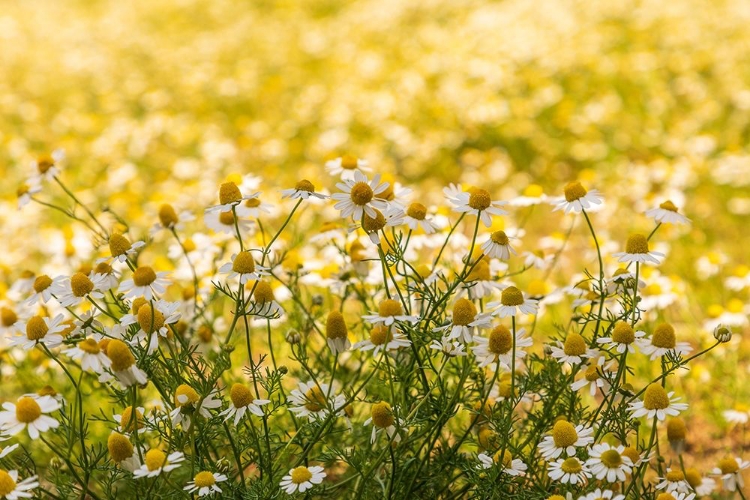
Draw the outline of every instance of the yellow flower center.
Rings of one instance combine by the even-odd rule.
[[[652,339],[652,345],[660,348],[673,349],[676,345],[676,337],[674,329],[671,325],[664,323],[656,326]]]
[[[508,353],[512,348],[512,334],[506,326],[502,325],[497,325],[490,333],[488,345],[489,351],[494,354],[498,355]]]
[[[477,264],[471,272],[466,279],[467,282],[478,281],[490,281],[490,269],[489,264],[486,259],[481,259]]]
[[[131,309],[133,314],[137,315],[140,308],[144,305],[150,303],[143,297],[138,297],[133,300]]]
[[[628,237],[626,244],[626,253],[631,254],[644,254],[649,252],[648,241],[644,235],[640,234],[633,234]]]
[[[261,205],[261,201],[260,199],[256,197],[257,198],[251,198],[245,201],[245,206],[249,208],[256,208],[260,206]]]
[[[608,468],[615,468],[619,467],[622,463],[622,459],[621,455],[617,451],[613,449],[609,449],[601,454],[600,458],[603,465],[604,465]]]
[[[700,473],[697,469],[693,468],[686,469],[686,479],[691,488],[695,489],[702,484],[702,477]]]
[[[494,455],[493,459],[495,463],[500,463],[506,468],[510,467],[512,463],[512,454],[507,450],[501,450]]]
[[[371,411],[372,422],[377,427],[382,428],[386,428],[394,424],[395,419],[390,404],[382,400],[381,402],[373,404]]]
[[[541,185],[535,184],[530,184],[523,190],[523,195],[527,197],[532,197],[536,198],[541,196],[543,193],[543,189]]]
[[[202,325],[197,329],[196,333],[198,337],[203,343],[207,343],[211,341],[213,337],[213,333],[210,327],[206,325]]]
[[[578,435],[574,426],[569,422],[564,420],[560,420],[555,423],[552,432],[552,436],[556,447],[561,448],[565,448],[571,446],[573,446],[578,439]]]
[[[4,470],[0,469],[0,496],[4,498],[7,494],[8,495],[14,491],[16,487],[16,483],[10,475]]]
[[[159,330],[164,326],[165,320],[163,313],[156,309],[152,308],[150,304],[144,304],[138,311],[137,318],[142,330],[149,334]]]
[[[363,206],[370,202],[374,198],[374,193],[372,189],[368,183],[364,182],[356,182],[352,188],[350,193],[350,197],[353,203],[359,206]]]
[[[219,217],[219,222],[224,225],[229,226],[233,226],[235,222],[235,218],[234,213],[231,210],[227,211],[220,212]]]
[[[622,344],[632,344],[635,340],[635,333],[633,329],[627,322],[622,321],[617,323],[616,323],[613,329],[612,338],[614,342]]]
[[[665,478],[670,482],[676,482],[683,481],[685,478],[684,474],[679,470],[671,470],[666,474]]]
[[[674,212],[678,212],[677,208],[671,200],[668,200],[660,204],[660,208],[666,210]]]
[[[312,478],[312,474],[309,469],[303,466],[295,467],[291,472],[291,479],[293,483],[297,484],[301,484],[308,481]]]
[[[131,367],[135,362],[135,358],[127,345],[122,341],[118,339],[111,339],[107,345],[106,353],[111,361],[111,367],[114,372],[117,372],[125,370]]]
[[[72,274],[70,280],[70,284],[73,295],[77,297],[83,297],[89,293],[94,289],[94,283],[90,280],[86,274],[79,272]]]
[[[125,408],[121,414],[120,425],[125,432],[132,432],[145,426],[144,414],[137,408],[134,415],[132,405]]]
[[[399,301],[391,299],[386,299],[381,301],[379,305],[379,316],[384,317],[388,317],[401,315],[403,311],[401,304]]]
[[[182,384],[178,386],[175,392],[175,407],[181,407],[197,403],[200,397],[196,390],[186,384]]]
[[[46,173],[47,171],[55,165],[55,161],[51,156],[47,155],[41,155],[37,160],[37,165],[38,171],[42,174]]]
[[[593,382],[600,378],[599,372],[598,372],[596,363],[595,365],[590,365],[586,370],[584,375],[587,381],[592,382]]]
[[[424,220],[426,216],[427,212],[427,208],[423,204],[417,203],[411,203],[407,209],[407,215],[412,218],[418,220]]]
[[[306,409],[312,412],[317,412],[323,410],[326,406],[326,400],[325,396],[320,388],[316,385],[311,388],[305,393],[305,397],[307,401],[305,404]]]
[[[564,343],[564,353],[569,356],[579,356],[585,354],[586,350],[586,343],[584,339],[579,333],[571,332],[567,337]]]
[[[491,236],[491,240],[495,243],[499,245],[508,245],[509,243],[509,239],[507,235],[504,231],[495,231],[497,232],[493,232]]]
[[[214,476],[211,472],[205,471],[200,471],[194,478],[194,482],[195,486],[200,488],[213,486],[216,482]]]
[[[514,286],[510,286],[502,291],[501,296],[501,304],[507,306],[517,306],[522,305],[524,301],[522,292],[518,288]]]
[[[352,170],[357,168],[358,164],[358,158],[348,154],[341,157],[341,166],[343,169]]]
[[[334,310],[329,313],[326,320],[326,336],[330,339],[342,339],[347,337],[347,327],[343,315],[339,312]]]
[[[567,458],[562,464],[561,467],[562,471],[569,474],[577,474],[582,471],[582,467],[580,461],[574,457]]]
[[[52,284],[53,280],[49,276],[45,275],[39,275],[35,280],[33,286],[35,292],[40,293],[47,289]]]
[[[640,459],[640,455],[636,449],[634,447],[628,446],[623,450],[622,455],[629,458],[633,464],[636,464]]]
[[[504,398],[508,398],[511,394],[511,387],[512,385],[510,380],[504,380],[498,383],[498,396]]]
[[[497,434],[491,429],[486,427],[479,430],[478,436],[478,441],[481,447],[485,449],[489,449],[492,448],[497,439]]]
[[[34,316],[27,321],[26,330],[26,335],[28,340],[34,340],[34,341],[43,339],[46,335],[48,331],[47,325],[42,317],[38,316]]]
[[[385,216],[378,210],[374,209],[376,216],[373,218],[366,213],[364,215],[362,226],[366,233],[371,233],[376,232],[384,228],[386,224]]]
[[[116,257],[125,254],[131,247],[131,243],[127,238],[120,234],[115,233],[110,236],[109,242],[109,246],[112,257]]]
[[[739,472],[739,466],[737,462],[734,458],[729,457],[725,457],[719,461],[718,465],[723,475],[724,474],[731,474]]]
[[[668,493],[660,493],[656,498],[656,500],[676,500],[674,496],[672,494]]]
[[[35,399],[30,397],[24,396],[19,399],[16,404],[16,419],[20,422],[26,424],[34,422],[41,416],[42,412],[41,408]]]
[[[221,184],[219,191],[220,204],[223,205],[240,201],[242,199],[242,195],[237,185],[233,182],[227,182]]]
[[[134,447],[127,437],[119,433],[113,431],[108,438],[107,445],[110,455],[115,462],[120,462],[133,456],[134,451]]]
[[[565,497],[564,497],[560,495],[552,495],[546,500],[566,500]]]
[[[681,441],[685,440],[687,432],[686,424],[683,419],[677,417],[670,419],[667,423],[667,432],[668,440],[673,442],[676,441]]]
[[[240,408],[245,407],[252,403],[253,400],[251,392],[247,387],[240,383],[236,383],[231,386],[230,392],[230,398],[233,404],[236,408]]]
[[[145,286],[151,285],[157,278],[156,274],[152,268],[148,266],[139,266],[133,273],[133,280],[135,285],[140,287]]]
[[[0,310],[0,320],[4,327],[9,327],[16,323],[18,319],[17,315],[14,310],[3,306]]]
[[[314,192],[315,190],[314,186],[310,181],[306,179],[301,179],[303,180],[298,181],[295,186],[295,189],[299,191]]]
[[[470,194],[468,205],[473,209],[481,211],[486,209],[491,206],[492,201],[489,192],[483,189],[479,188],[473,188]]]
[[[275,299],[273,290],[270,284],[266,281],[259,281],[257,285],[253,294],[254,300],[258,303],[263,304],[272,302]]]
[[[108,263],[104,262],[99,262],[94,269],[94,272],[98,274],[102,274],[106,275],[111,274],[113,273],[113,269]]]
[[[95,355],[101,352],[98,342],[92,338],[87,338],[79,343],[78,346],[79,349],[87,353]]]
[[[464,298],[460,298],[455,303],[453,307],[453,324],[459,326],[465,326],[473,322],[477,312],[476,306],[469,300]]]
[[[242,274],[247,274],[255,272],[255,263],[251,253],[246,250],[238,253],[233,262],[232,266],[232,270],[237,273]]]
[[[147,467],[149,471],[153,471],[167,465],[167,458],[165,453],[160,450],[156,449],[150,449],[145,455],[144,460]]]
[[[176,224],[179,220],[177,214],[175,210],[170,204],[164,204],[160,206],[158,214],[159,219],[162,226],[169,228]]]
[[[664,388],[657,383],[652,383],[647,388],[644,394],[644,400],[643,398],[644,407],[648,410],[654,410],[665,409],[669,407],[670,403],[668,395]]]
[[[30,188],[26,183],[19,185],[16,191],[16,194],[18,198],[19,198],[28,193],[30,189]]]
[[[53,396],[53,397],[57,395],[57,391],[52,387],[48,385],[46,385],[37,391],[38,396]]]
[[[580,182],[575,181],[567,184],[564,188],[564,195],[567,202],[572,202],[584,197],[587,193],[587,190],[582,186]]]
[[[375,345],[384,345],[392,340],[392,334],[389,327],[382,325],[377,325],[371,330],[370,335],[370,341]]]

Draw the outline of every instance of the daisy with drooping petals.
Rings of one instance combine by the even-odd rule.
[[[272,214],[273,205],[263,202],[259,197],[261,193],[256,193],[247,199],[241,204],[236,207],[235,211],[238,217],[259,218],[263,214]]]
[[[46,303],[51,299],[53,295],[57,296],[64,292],[64,286],[65,276],[58,276],[54,278],[51,278],[47,275],[40,275],[35,278],[33,285],[33,294],[24,301],[24,305],[32,306],[37,304],[41,305]]]
[[[564,342],[557,341],[557,346],[550,346],[551,356],[556,359],[561,363],[567,363],[571,365],[576,365],[582,363],[584,359],[595,359],[600,357],[600,352],[596,349],[589,349],[585,339],[579,334],[575,332],[570,332],[566,337]]]
[[[512,454],[507,450],[504,451],[500,450],[491,456],[484,453],[480,453],[477,458],[480,460],[480,466],[484,469],[489,469],[496,465],[499,465],[502,473],[508,474],[512,476],[523,476],[528,467],[521,459],[513,459]]]
[[[0,468],[0,498],[11,500],[17,500],[21,498],[32,498],[34,495],[28,491],[40,486],[35,475],[19,481],[18,470],[13,470],[7,471]]]
[[[3,403],[4,411],[0,411],[0,432],[7,435],[12,436],[17,434],[26,428],[31,439],[39,439],[40,433],[59,427],[59,422],[46,414],[51,413],[60,409],[60,403],[51,396],[42,396],[36,397],[22,396],[15,404],[8,402]]]
[[[53,348],[59,346],[63,341],[63,337],[60,333],[66,330],[68,326],[65,322],[62,314],[59,314],[53,318],[37,316],[33,316],[25,323],[21,322],[17,323],[18,332],[14,336],[8,337],[10,346],[19,346],[25,350],[29,350],[38,344],[42,344],[48,348]]]
[[[592,428],[585,427],[580,424],[576,426],[565,420],[558,420],[554,425],[550,434],[546,435],[542,441],[538,446],[543,458],[546,460],[557,458],[564,453],[568,456],[572,456],[576,454],[577,448],[586,447],[594,441]]]
[[[532,299],[524,299],[523,293],[516,286],[509,286],[502,291],[500,302],[492,302],[487,304],[487,308],[496,308],[492,313],[492,315],[501,317],[516,316],[518,310],[522,313],[532,315],[537,313],[538,307],[538,300]]]
[[[666,202],[662,203],[657,207],[646,211],[645,215],[653,219],[658,223],[684,224],[688,224],[692,221],[683,215],[678,213],[678,209],[671,200],[667,200]]]
[[[548,475],[552,480],[560,482],[564,484],[585,484],[587,479],[591,477],[591,473],[585,464],[575,457],[570,457],[566,459],[561,458],[548,464]]]
[[[152,354],[157,349],[158,345],[159,337],[167,339],[169,332],[169,325],[173,325],[179,320],[181,315],[178,311],[180,304],[179,302],[169,302],[161,300],[154,302],[145,303],[139,307],[136,317],[140,329],[133,338],[131,343],[142,341],[148,338],[148,354]]]
[[[135,358],[131,351],[129,346],[119,339],[110,339],[106,346],[106,353],[111,362],[110,368],[112,373],[123,386],[128,387],[136,384],[143,385],[147,383],[146,373],[137,367]],[[105,372],[99,379],[102,383],[111,380],[111,376]]]
[[[627,474],[632,474],[633,464],[631,459],[623,454],[625,447],[621,445],[616,447],[610,445],[606,443],[602,443],[593,445],[589,452],[589,458],[586,463],[595,479],[604,480],[611,483],[619,481],[625,481]]]
[[[316,485],[321,483],[326,476],[323,467],[317,466],[308,467],[300,466],[290,470],[289,474],[285,475],[280,483],[280,487],[288,494],[291,495],[298,491],[302,493]]]
[[[351,347],[351,343],[348,337],[348,330],[343,316],[338,310],[333,310],[328,315],[326,320],[325,331],[327,343],[334,355],[346,351]]]
[[[170,416],[173,426],[181,424],[184,431],[188,431],[192,422],[192,417],[196,413],[205,418],[211,418],[209,410],[221,407],[221,401],[216,398],[217,391],[215,389],[202,398],[196,390],[187,384],[181,384],[176,389],[174,395],[174,409],[170,412]]]
[[[627,239],[625,252],[614,253],[612,256],[618,258],[618,262],[626,262],[649,263],[659,265],[665,256],[662,252],[649,251],[648,239],[643,234],[632,234]]]
[[[99,374],[103,373],[105,369],[111,367],[111,361],[102,350],[99,342],[94,338],[89,337],[83,340],[73,347],[62,351],[71,358],[80,362],[82,370],[89,370]]]
[[[447,325],[436,328],[432,331],[439,332],[449,331],[446,340],[458,339],[468,343],[473,341],[474,332],[478,328],[488,328],[491,324],[491,318],[489,314],[478,312],[476,307],[472,301],[464,298],[459,298],[454,304],[452,314],[451,322]]]
[[[425,234],[432,234],[436,232],[437,228],[436,224],[431,219],[427,217],[427,209],[423,204],[414,202],[409,205],[406,210],[404,218],[404,223],[412,230],[416,230],[420,227]]]
[[[162,204],[159,209],[158,214],[159,223],[157,223],[149,230],[149,234],[152,236],[164,229],[172,230],[173,229],[179,230],[184,227],[184,223],[195,219],[195,217],[190,211],[182,211],[178,214],[172,205],[168,204]]]
[[[363,315],[362,318],[370,323],[377,325],[382,323],[386,326],[390,326],[394,324],[395,321],[399,321],[415,323],[419,321],[419,317],[412,315],[405,315],[402,306],[401,302],[391,299],[383,299],[379,305],[377,314]]]
[[[133,472],[135,478],[148,477],[155,477],[159,475],[163,472],[169,472],[180,467],[180,463],[185,459],[183,452],[173,452],[167,456],[163,451],[153,448],[144,454],[144,464]]]
[[[380,324],[374,326],[370,332],[369,339],[355,343],[353,347],[361,351],[366,352],[372,350],[375,358],[382,351],[388,352],[397,350],[403,347],[408,347],[411,343],[405,335],[391,327]]]
[[[497,231],[492,233],[489,239],[481,245],[481,249],[486,256],[503,260],[508,260],[511,254],[516,255],[518,254],[510,245],[508,235],[503,231]]]
[[[132,407],[133,406],[128,406],[118,415],[113,415],[113,419],[118,423],[118,431],[129,434],[135,431],[141,434],[147,431],[146,422],[144,415],[145,409],[142,407],[137,407],[134,413]]]
[[[58,302],[64,307],[78,306],[85,298],[95,299],[99,299],[104,296],[103,291],[108,281],[106,275],[98,274],[93,272],[88,275],[80,272],[75,272],[63,285],[63,289],[57,296]]]
[[[589,388],[589,394],[593,397],[596,395],[597,389],[607,390],[610,386],[609,382],[607,380],[603,375],[611,371],[609,364],[605,366],[600,366],[595,362],[589,365],[585,370],[581,370],[582,374],[581,378],[571,384],[571,389],[574,391],[578,391],[588,386]]]
[[[488,338],[480,336],[474,336],[473,339],[477,344],[471,348],[476,360],[482,368],[489,366],[493,371],[497,368],[499,360],[499,366],[504,369],[510,371],[512,362],[512,353],[514,341],[513,335],[509,329],[503,325],[497,325],[490,333]],[[518,361],[522,360],[527,354],[524,348],[529,347],[533,344],[532,339],[526,335],[525,329],[522,328],[516,331],[515,338],[515,356]]]
[[[381,241],[379,233],[388,227],[394,227],[403,224],[403,213],[400,209],[388,210],[383,214],[379,209],[374,209],[375,217],[370,217],[366,212],[362,216],[361,227],[368,236],[370,240],[373,244],[380,245]],[[391,242],[387,243],[392,246]]]
[[[676,357],[689,354],[693,349],[687,342],[677,342],[674,328],[669,323],[662,323],[655,328],[654,332],[650,338],[642,338],[637,341],[639,347],[643,353],[649,356],[651,360],[655,360],[662,356],[669,355]]]
[[[342,180],[349,180],[354,178],[354,174],[358,171],[363,172],[369,172],[373,170],[369,167],[368,161],[364,159],[359,159],[351,155],[346,154],[333,160],[330,160],[325,163],[326,170],[332,175],[340,175]]]
[[[465,344],[445,337],[444,337],[439,340],[434,340],[431,342],[429,348],[442,351],[445,356],[450,357],[455,357],[466,356],[468,352],[465,352]]]
[[[156,272],[149,266],[139,266],[132,274],[132,278],[124,281],[120,284],[119,291],[125,293],[125,297],[143,297],[149,301],[164,293],[169,282],[166,277],[169,273],[165,271]]]
[[[300,382],[297,389],[294,389],[289,396],[289,402],[295,405],[288,409],[298,417],[306,417],[310,420],[314,420],[317,418],[323,418],[337,408],[336,399],[333,390],[329,390],[330,385],[323,383],[318,385],[314,380],[306,383]]]
[[[635,331],[629,323],[624,321],[620,321],[615,324],[611,331],[611,336],[605,337],[601,337],[596,340],[598,344],[606,344],[605,347],[610,349],[614,348],[618,354],[623,354],[624,352],[635,353],[636,351],[634,345],[647,334],[643,331]]]
[[[0,447],[0,459],[1,459],[7,456],[20,446],[17,442],[16,444],[10,446],[4,447]],[[6,440],[5,439],[5,438],[0,437],[0,441]]]
[[[230,397],[231,403],[228,408],[219,414],[219,416],[224,416],[226,421],[234,416],[234,424],[236,427],[247,411],[262,418],[264,414],[261,406],[268,404],[271,400],[259,399],[253,399],[251,391],[245,386],[236,382],[230,389]]]
[[[219,269],[219,273],[229,273],[228,280],[238,276],[241,284],[245,284],[251,280],[256,281],[260,280],[262,276],[268,275],[267,268],[255,264],[254,259],[250,251],[245,250],[232,255],[231,262],[223,264]]]
[[[667,492],[682,492],[687,493],[690,488],[682,471],[678,469],[667,468],[666,475],[657,479],[660,481],[655,486],[657,490],[662,490],[666,489]]]
[[[221,233],[231,235],[236,235],[238,227],[241,234],[250,232],[253,227],[253,223],[251,220],[237,216],[230,210],[219,212],[208,212],[204,214],[204,224],[216,233]]]
[[[625,495],[616,493],[610,490],[602,490],[598,487],[596,490],[584,496],[579,497],[578,500],[625,500]]]
[[[222,493],[221,488],[216,484],[228,480],[228,476],[217,473],[212,473],[208,471],[201,471],[195,475],[192,481],[188,482],[184,489],[189,493],[197,493],[198,497],[210,496],[216,493]]]
[[[718,467],[714,468],[711,473],[718,476],[722,479],[724,488],[729,491],[737,491],[738,488],[744,488],[744,480],[742,475],[742,471],[750,467],[750,461],[745,461],[738,457],[725,457],[718,462]]]
[[[564,209],[565,214],[571,213],[580,213],[584,210],[588,210],[592,208],[596,205],[601,205],[603,201],[601,194],[595,189],[588,191],[578,182],[573,181],[567,184],[564,189],[564,196],[552,202],[555,206],[553,211]]]
[[[122,263],[131,258],[135,257],[139,249],[146,245],[143,241],[138,241],[131,243],[124,235],[117,233],[113,233],[109,239],[109,247],[111,255],[115,261]]]
[[[299,199],[308,200],[311,196],[320,199],[325,199],[329,197],[327,195],[315,192],[315,187],[308,179],[302,179],[296,183],[295,187],[290,189],[286,189],[282,191],[282,198]]]
[[[243,196],[239,188],[235,183],[230,181],[231,182],[222,183],[219,189],[219,197],[220,201],[218,205],[212,206],[204,210],[206,213],[223,212],[231,211],[235,207],[236,207],[243,201],[256,198],[261,194],[258,192],[248,196]]]
[[[672,398],[673,392],[667,393],[665,389],[658,383],[652,383],[645,390],[642,401],[631,402],[628,406],[633,418],[638,418],[644,416],[650,419],[656,418],[660,421],[664,421],[667,415],[676,416],[682,411],[686,410],[688,405],[684,403],[676,403],[681,398]]]
[[[499,216],[506,215],[509,213],[499,207],[508,203],[505,201],[492,200],[489,192],[480,188],[472,188],[468,191],[464,191],[461,185],[458,186],[451,184],[449,188],[444,188],[443,192],[450,203],[454,205],[453,212],[467,213],[479,217],[486,227],[491,227],[492,223],[491,215]]]
[[[396,424],[402,425],[401,420],[396,418],[393,408],[385,400],[372,405],[371,412],[371,417],[366,420],[363,425],[367,426],[372,424],[371,443],[374,443],[379,433],[385,431],[389,439],[396,443],[401,440],[401,436],[397,433]]]
[[[333,193],[332,198],[338,202],[333,207],[340,211],[342,219],[351,216],[357,221],[362,220],[364,212],[373,219],[377,218],[376,208],[382,211],[388,209],[387,202],[383,199],[376,196],[387,190],[389,183],[380,183],[380,174],[375,175],[372,181],[369,181],[366,175],[356,170],[353,179],[348,179],[335,185],[343,192],[341,193]]]
[[[51,155],[45,154],[32,161],[30,165],[31,169],[37,172],[37,175],[31,177],[30,180],[34,183],[40,183],[44,180],[51,180],[59,174],[60,170],[60,165],[64,160],[66,156],[63,149],[58,148],[53,151]]]
[[[29,203],[34,195],[42,191],[42,187],[36,179],[30,179],[19,185],[16,191],[17,201],[17,208],[20,210]]]

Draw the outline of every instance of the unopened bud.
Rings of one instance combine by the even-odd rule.
[[[733,333],[730,327],[720,324],[714,329],[713,334],[714,338],[720,342],[726,343],[730,341],[732,337]]]

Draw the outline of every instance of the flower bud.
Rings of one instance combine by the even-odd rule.
[[[733,333],[729,326],[724,326],[726,325],[719,324],[714,330],[713,334],[714,338],[720,342],[725,343],[730,341],[732,337]]]

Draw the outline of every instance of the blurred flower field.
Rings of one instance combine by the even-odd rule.
[[[269,404],[256,384],[246,411],[264,425],[287,414],[285,396],[302,408],[289,432],[244,472],[264,483],[249,493],[230,487],[234,498],[280,498],[303,482],[301,466],[313,487],[342,496],[356,485],[367,498],[383,498],[366,480],[351,480],[354,466],[322,445],[317,462],[301,463],[316,443],[292,453],[288,444],[315,406],[338,405],[349,397],[345,418],[369,443],[370,431],[413,427],[407,418],[423,411],[405,388],[398,419],[380,426],[381,399],[346,393],[347,384],[375,374],[384,380],[405,380],[362,368],[366,362],[314,333],[339,328],[328,310],[338,309],[349,326],[352,352],[380,320],[366,318],[389,291],[385,265],[388,244],[413,246],[393,257],[395,271],[409,260],[423,284],[436,270],[446,248],[445,276],[480,284],[464,293],[482,309],[510,286],[539,301],[539,314],[519,316],[518,323],[534,334],[529,351],[541,359],[578,324],[604,299],[596,290],[622,266],[617,257],[634,233],[648,235],[650,250],[666,255],[658,266],[639,265],[638,313],[624,301],[625,323],[670,324],[694,354],[712,345],[718,325],[731,327],[732,338],[669,376],[669,386],[690,406],[681,416],[688,427],[684,465],[707,474],[728,456],[750,460],[747,432],[750,415],[750,234],[750,3],[742,0],[622,1],[423,1],[260,0],[255,2],[172,0],[0,2],[0,306],[0,402],[7,403],[46,387],[72,402],[78,393],[43,342],[24,350],[9,339],[35,318],[72,320],[71,308],[81,315],[78,334],[103,308],[148,337],[158,319],[169,327],[169,338],[133,339],[138,361],[172,347],[174,334],[209,362],[218,393],[237,403],[231,379],[263,377]],[[107,438],[133,396],[149,415],[200,402],[191,418],[216,418],[226,405],[194,388],[99,390],[112,382],[92,377],[77,408],[90,416],[87,439],[113,454]],[[357,157],[364,175],[382,174],[390,221],[416,213],[405,208],[416,202],[431,215],[444,248],[421,227],[402,239],[367,228],[364,215],[344,217],[334,205]],[[174,304],[158,311],[153,300],[145,320],[123,283],[139,289],[136,271],[145,263],[164,274],[165,292],[154,292]],[[231,272],[266,285],[280,308],[243,324],[233,313],[257,287],[238,292]],[[472,490],[473,472],[465,473],[455,488],[414,480],[391,488],[423,498],[485,497],[486,490]],[[485,228],[471,212],[458,224],[461,191],[442,188],[461,183],[468,196],[483,188],[493,199],[509,201]],[[77,466],[60,462],[24,432],[19,439],[44,485]],[[577,182],[605,199],[582,216],[552,210]],[[27,302],[42,274],[67,283],[71,303]],[[98,276],[105,261],[116,286],[91,283],[101,296],[77,302],[73,275]],[[478,432],[487,398],[463,399],[454,419],[471,422],[465,436]],[[633,355],[631,396],[666,367]],[[228,452],[230,466],[213,467],[214,479],[191,474],[194,484],[227,484],[244,475]],[[91,479],[92,489],[57,490],[58,498],[108,497],[110,482]],[[661,206],[691,219],[688,224],[657,224],[647,210]],[[168,439],[170,451],[181,445],[194,474],[202,464],[187,452],[201,448],[193,437]],[[516,253],[491,255],[481,243],[500,231]],[[417,349],[409,326],[392,335],[400,350]],[[448,279],[445,299],[416,317],[453,310]],[[144,245],[118,255],[113,234]],[[236,264],[247,248],[259,249],[251,271]],[[326,396],[303,384],[312,373],[326,380]],[[462,453],[478,455],[490,449],[479,434]],[[191,422],[172,416],[169,436],[188,430]],[[442,388],[441,370],[413,382]],[[179,360],[191,371],[192,356],[167,351],[164,360]],[[316,366],[297,350],[301,335],[310,357],[325,352]],[[127,494],[166,495],[166,490],[138,488]],[[225,189],[235,184],[244,198],[239,206]],[[533,498],[575,491],[550,487]],[[665,431],[659,431],[663,454],[671,460]],[[220,218],[236,206],[237,226]],[[335,200],[293,198],[311,191]],[[658,483],[656,470],[644,470],[645,482]],[[490,387],[508,382],[489,371]],[[273,362],[259,353],[276,344]],[[338,366],[347,383],[332,384]],[[11,468],[0,450],[0,472]],[[487,300],[471,295],[486,286]],[[8,483],[0,473],[0,497]]]

